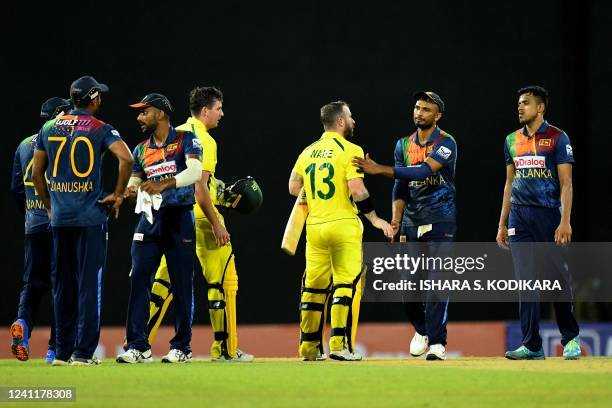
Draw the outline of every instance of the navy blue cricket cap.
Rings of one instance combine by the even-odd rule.
[[[443,101],[438,94],[435,93],[431,91],[421,91],[417,92],[413,95],[416,102],[417,101],[422,99],[430,101],[438,106],[440,112],[443,113],[444,111],[445,106]]]
[[[157,93],[149,93],[139,102],[128,106],[133,110],[137,110],[138,111],[143,110],[149,107],[154,107],[165,112],[169,117],[173,110],[173,108],[169,100],[164,95]]]
[[[42,104],[40,113],[40,117],[45,120],[48,120],[54,118],[59,114],[63,112],[67,112],[73,106],[70,100],[57,97],[52,97],[47,100]]]
[[[77,103],[90,101],[94,99],[101,93],[110,91],[107,85],[98,82],[91,76],[83,76],[76,80],[71,84],[70,91],[70,95],[73,102]]]

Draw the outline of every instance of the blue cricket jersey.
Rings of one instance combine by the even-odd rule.
[[[515,205],[522,205],[555,208],[560,207],[560,187],[556,165],[566,163],[574,163],[573,151],[569,138],[565,132],[558,128],[549,124],[545,121],[533,136],[529,136],[526,128],[519,129],[506,137],[504,148],[505,161],[507,165],[514,164],[515,172],[512,186],[511,203]]]
[[[48,158],[47,174],[49,179],[48,185],[50,194],[52,211],[51,226],[91,226],[105,223],[107,218],[107,209],[97,202],[103,197],[103,184],[102,163],[103,155],[110,145],[121,140],[119,132],[109,125],[101,121],[85,111],[76,109],[45,123],[39,134],[36,143],[36,149],[46,151]]]
[[[424,162],[428,156],[443,165],[441,170],[420,181],[408,181],[396,180],[395,183],[407,183],[409,194],[404,212],[403,225],[410,226],[417,226],[445,222],[455,222],[456,214],[456,207],[455,172],[457,153],[457,146],[454,137],[437,127],[429,138],[423,145],[419,142],[417,132],[398,140],[394,154],[396,168],[418,165]]]
[[[152,135],[137,145],[133,152],[134,160],[133,175],[144,174],[144,179],[158,181],[172,177],[186,169],[186,158],[188,154],[202,155],[202,149],[200,141],[192,132],[184,131],[176,131],[172,126],[164,145],[157,146]],[[196,186],[192,185],[166,190],[161,193],[163,198],[161,207],[172,206],[192,206],[195,202],[194,195]]]
[[[25,234],[31,234],[46,230],[50,227],[46,209],[42,200],[35,190],[32,180],[32,167],[35,143],[38,135],[34,135],[26,138],[20,143],[15,153],[12,174],[11,189],[18,207],[25,215]]]

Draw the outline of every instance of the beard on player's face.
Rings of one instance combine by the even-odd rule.
[[[433,118],[429,120],[424,119],[415,117],[414,122],[417,128],[421,130],[426,130],[431,128],[435,126],[435,120],[433,120]]]
[[[347,126],[344,130],[343,135],[345,138],[349,138],[353,137],[354,127],[351,126]]]
[[[158,123],[155,121],[147,122],[141,121],[143,120],[138,120],[138,122],[140,126],[143,133],[149,133],[154,132],[157,128]]]

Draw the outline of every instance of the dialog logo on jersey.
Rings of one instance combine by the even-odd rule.
[[[145,168],[145,173],[148,179],[149,178],[161,176],[167,174],[176,174],[177,168],[175,161],[169,161],[150,166]]]
[[[524,156],[520,157],[517,157],[514,159],[515,169],[532,168],[542,168],[542,169],[546,168],[545,161],[545,156]]]

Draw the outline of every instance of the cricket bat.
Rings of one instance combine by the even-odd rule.
[[[286,226],[282,240],[281,247],[287,254],[292,256],[295,254],[305,222],[309,212],[306,200],[306,194],[303,188],[302,188],[296,200]]]

